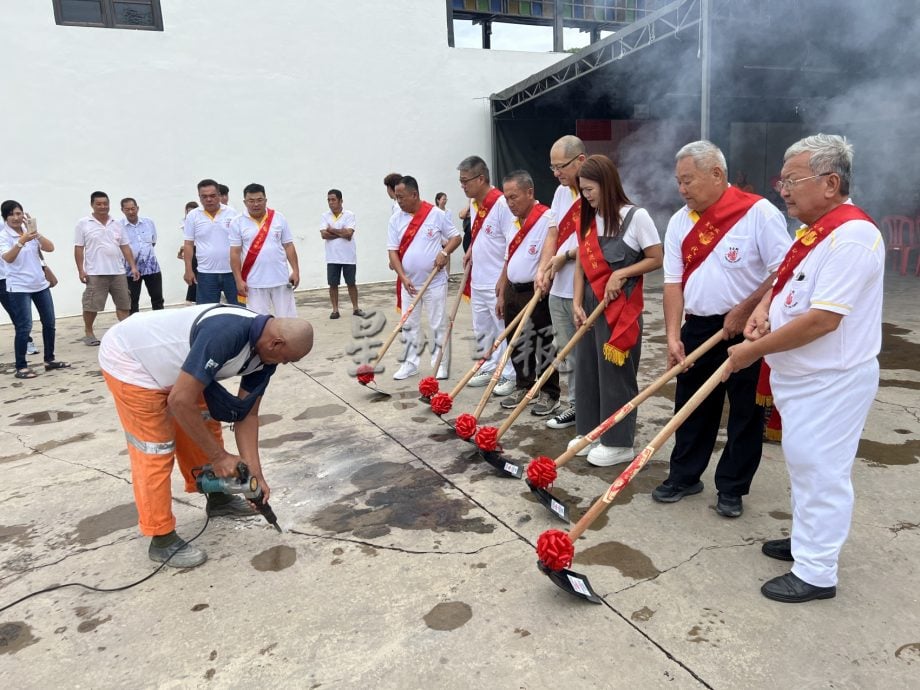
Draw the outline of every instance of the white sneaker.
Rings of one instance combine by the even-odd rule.
[[[26,355],[36,355],[40,354],[40,352],[32,341],[27,341]]]
[[[593,448],[599,445],[599,441],[594,441],[589,444],[584,448],[580,451],[576,453],[576,456],[583,457],[588,455]],[[571,448],[585,437],[581,435],[579,435],[574,438],[567,444],[567,448]]]
[[[418,367],[408,362],[404,362],[393,376],[393,380],[403,380],[418,374]]]
[[[516,384],[514,380],[509,380],[502,376],[493,390],[493,395],[497,397],[501,397],[509,395],[515,390]]]
[[[448,372],[446,364],[442,363],[438,368],[436,375],[436,379],[441,380],[446,380],[448,377]]]
[[[587,456],[588,463],[597,466],[603,467],[631,461],[636,457],[632,447],[611,447],[599,444],[591,450]]]
[[[481,370],[475,375],[474,375],[467,385],[472,388],[479,387],[485,387],[491,379],[493,371],[485,371]]]

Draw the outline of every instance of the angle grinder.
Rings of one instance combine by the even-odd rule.
[[[278,520],[269,504],[264,499],[264,493],[257,478],[253,476],[245,463],[241,462],[237,464],[237,476],[231,477],[217,477],[210,465],[193,468],[192,475],[195,479],[197,491],[207,494],[211,493],[240,494],[255,505],[262,516],[280,533],[282,530],[278,524]]]

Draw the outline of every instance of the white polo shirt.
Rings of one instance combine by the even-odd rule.
[[[434,266],[435,259],[445,243],[460,234],[448,217],[439,209],[433,206],[407,249],[402,261],[404,272],[418,289],[427,278]],[[387,249],[398,251],[400,242],[414,216],[401,210],[392,216],[389,223]],[[447,281],[446,269],[441,271],[433,278],[430,287],[438,287]]]
[[[93,216],[88,216],[79,220],[75,229],[75,246],[84,247],[84,272],[88,275],[120,275],[124,273],[124,255],[119,247],[130,244],[121,223],[110,216],[104,225]]]
[[[231,272],[229,260],[229,225],[237,214],[232,208],[222,204],[219,211],[213,218],[201,207],[191,210],[185,218],[183,235],[185,240],[193,241],[195,245],[199,272],[213,274]]]
[[[708,316],[725,314],[752,294],[769,274],[777,270],[791,243],[784,216],[767,199],[761,199],[730,229],[690,277],[684,289],[684,310],[687,315]],[[664,243],[664,282],[681,284],[684,266],[681,246],[683,241],[695,224],[698,216],[685,205],[669,221]]]
[[[496,201],[483,221],[472,247],[472,266],[471,285],[472,289],[494,290],[504,266],[504,259],[507,243],[504,231],[513,223],[514,218],[503,195]],[[471,228],[475,222],[478,211],[478,204],[472,199],[470,205]]]
[[[637,208],[623,236],[624,243],[632,249],[638,251],[647,249],[648,247],[661,244],[661,240],[656,226],[649,213],[643,208]],[[598,236],[603,237],[605,229],[605,222],[602,216],[595,217]],[[633,205],[624,205],[620,210],[620,226],[622,229],[622,223],[632,206]]]
[[[41,291],[50,286],[41,267],[41,259],[39,255],[39,244],[38,239],[24,242],[24,247],[20,249],[15,259],[10,264],[0,258],[0,279],[6,279],[6,291],[16,293],[32,293]],[[0,229],[0,254],[5,254],[9,251],[21,240],[21,236],[5,222]]]
[[[325,257],[327,263],[338,264],[356,264],[356,246],[354,233],[351,239],[339,238],[325,240]],[[328,210],[321,215],[321,229],[325,229],[330,226],[335,229],[355,229],[355,215],[350,211],[343,209],[338,217]]]
[[[550,291],[550,295],[566,299],[572,299],[574,292],[575,261],[568,261],[555,276]],[[554,195],[551,208],[555,216],[557,227],[579,196],[578,192],[565,185],[559,185]],[[579,227],[562,245],[556,253],[556,257],[570,250],[577,250]]]
[[[510,223],[505,232],[507,239],[505,258],[507,262],[507,278],[510,283],[528,283],[534,280],[538,269],[541,252],[549,229],[556,224],[555,218],[551,209],[547,209],[531,229],[518,247],[513,256],[509,257],[510,245],[523,224],[520,219],[514,218]]]
[[[809,253],[795,269],[793,275],[771,303],[769,312],[771,328],[774,332],[813,308],[829,311],[843,316],[837,329],[801,347],[765,356],[767,363],[783,375],[803,376],[829,370],[843,371],[875,358],[880,351],[885,249],[881,234],[874,224],[861,220],[843,223]]]
[[[263,245],[246,279],[247,286],[254,288],[271,288],[286,285],[290,278],[287,258],[284,245],[293,243],[294,239],[284,216],[276,210]],[[242,247],[241,263],[245,263],[248,251],[259,230],[260,223],[256,221],[246,212],[231,221],[229,235],[229,247]]]

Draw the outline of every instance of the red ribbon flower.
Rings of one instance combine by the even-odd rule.
[[[538,537],[536,550],[539,559],[547,567],[555,572],[570,567],[574,554],[574,546],[568,534],[559,530],[547,530]]]
[[[419,383],[418,388],[420,395],[426,398],[431,398],[439,392],[439,385],[437,379],[434,377],[425,377]]]
[[[358,366],[357,370],[357,381],[363,385],[366,385],[374,381],[375,376],[374,373],[374,369],[371,365],[366,364]]]
[[[434,413],[439,416],[446,414],[452,409],[452,399],[448,393],[438,393],[431,398],[431,408]]]
[[[471,414],[466,413],[459,415],[455,423],[455,429],[458,436],[464,440],[468,440],[476,434],[477,428],[477,419]]]
[[[530,462],[527,467],[527,476],[531,484],[539,488],[545,488],[551,485],[557,477],[557,469],[554,461],[550,458],[546,456],[539,456]]]
[[[497,441],[497,428],[490,426],[483,426],[476,434],[475,441],[479,449],[483,451],[494,451],[498,448]]]

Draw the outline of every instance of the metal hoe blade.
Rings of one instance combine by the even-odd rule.
[[[503,475],[517,479],[521,479],[524,474],[523,468],[519,465],[511,461],[504,458],[499,451],[484,451],[480,450],[479,453],[483,460],[495,468]]]
[[[367,388],[375,393],[376,395],[384,397],[392,397],[391,394],[387,393],[379,388],[376,383],[376,380],[371,384],[361,384]]]
[[[567,569],[562,569],[558,571],[551,570],[543,562],[538,560],[537,564],[539,569],[559,588],[578,598],[588,601],[595,604],[603,604],[602,600],[593,590],[586,576],[579,574]]]
[[[570,523],[570,518],[568,508],[560,501],[553,496],[547,489],[535,486],[529,479],[525,479],[528,486],[539,502],[549,509],[550,512],[557,518],[567,523]]]

